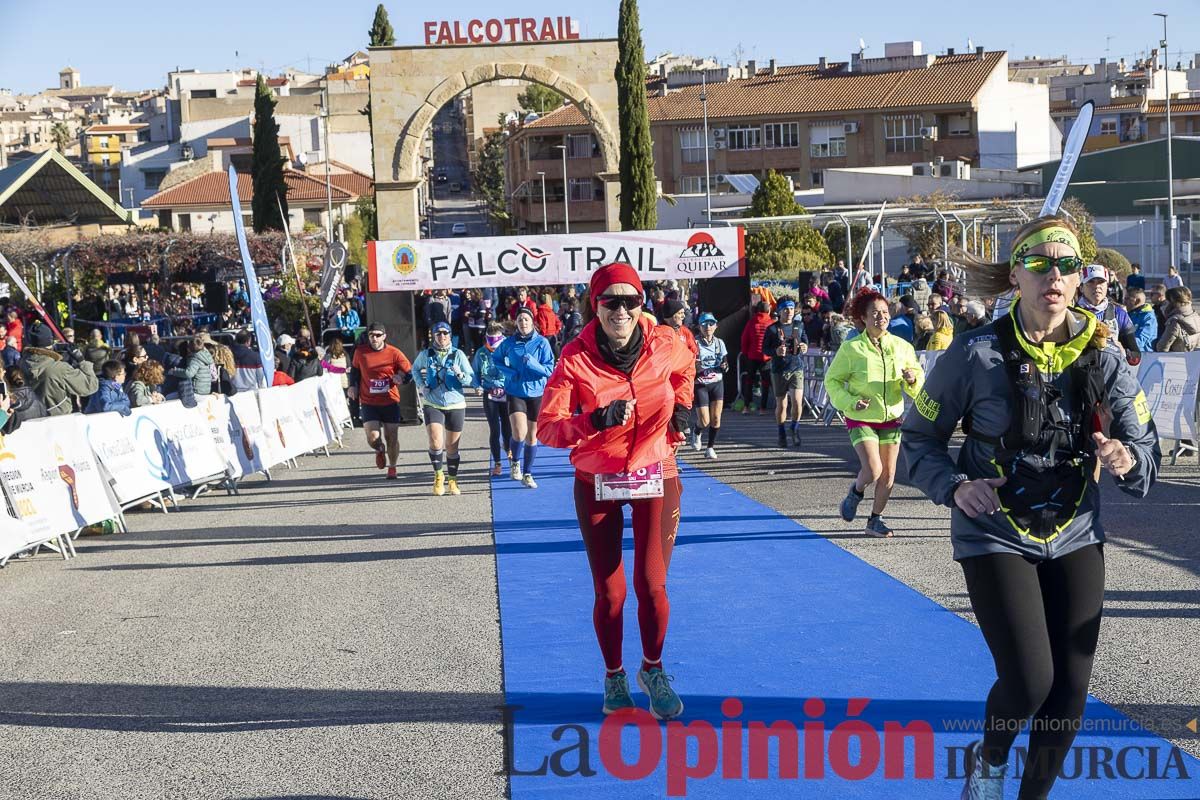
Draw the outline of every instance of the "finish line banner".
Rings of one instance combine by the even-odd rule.
[[[369,290],[375,292],[473,288],[491,286],[552,285],[587,283],[593,270],[613,262],[631,263],[644,280],[653,280],[735,277],[746,274],[742,227],[707,228],[524,236],[378,241],[368,242]]]

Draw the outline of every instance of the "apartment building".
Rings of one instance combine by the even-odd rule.
[[[706,152],[711,191],[751,191],[770,169],[788,176],[797,190],[822,186],[824,169],[929,164],[951,171],[963,163],[987,169],[1011,169],[1056,158],[1061,150],[1061,138],[1050,118],[1047,86],[1010,81],[1006,52],[980,49],[967,53],[924,54],[920,41],[886,44],[884,58],[866,58],[858,52],[847,63],[822,59],[815,65],[778,66],[773,60],[764,69],[751,60],[743,73],[730,69],[728,79],[702,86],[678,69],[670,72],[672,90],[662,75],[649,83],[648,105],[657,179],[664,194],[704,193]],[[593,135],[578,109],[568,105],[515,129],[508,146],[509,191],[517,230],[541,230],[543,214],[542,180],[545,184],[544,210],[550,231],[561,230],[567,202],[571,231],[600,230],[604,221],[603,185],[596,175],[603,167]],[[708,142],[704,142],[702,90],[707,92]],[[564,173],[561,145],[566,147],[565,182]],[[706,78],[714,71],[703,65]]]

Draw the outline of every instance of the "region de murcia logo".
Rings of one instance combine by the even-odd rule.
[[[405,244],[397,247],[394,252],[392,260],[394,268],[402,275],[408,275],[416,270],[418,262],[418,257],[416,251],[409,245]]]
[[[698,232],[689,239],[685,250],[680,254],[680,258],[707,258],[724,257],[723,253],[718,247],[710,234],[702,232]]]

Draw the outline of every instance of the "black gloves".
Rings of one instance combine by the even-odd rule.
[[[690,427],[690,408],[677,403],[674,405],[674,409],[670,423],[670,426],[673,431],[681,434]]]
[[[599,432],[620,424],[629,401],[623,399],[615,401],[606,407],[599,408],[592,412],[590,416],[592,424]]]

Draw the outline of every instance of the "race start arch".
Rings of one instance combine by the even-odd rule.
[[[618,57],[617,39],[603,39],[429,47],[380,47],[371,49],[371,98],[376,199],[380,240],[419,238],[419,189],[424,179],[420,164],[421,144],[438,111],[462,92],[481,84],[503,79],[518,79],[552,88],[574,103],[593,128],[604,167],[598,176],[604,184],[606,229],[619,231],[619,154],[616,86],[613,73]]]
[[[563,39],[551,41],[523,41],[508,43],[469,43],[461,45],[376,47],[370,49],[370,87],[376,204],[379,240],[419,240],[419,200],[423,177],[421,163],[422,143],[438,111],[462,92],[480,84],[509,79],[518,79],[552,88],[573,103],[592,126],[604,170],[596,176],[603,182],[606,228],[611,231],[619,230],[619,156],[617,87],[613,73],[619,57],[617,39]],[[372,320],[386,323],[390,340],[412,358],[424,342],[419,342],[413,293],[405,292],[368,293],[368,313]],[[409,421],[416,417],[416,399],[410,384],[402,390],[402,411]]]

